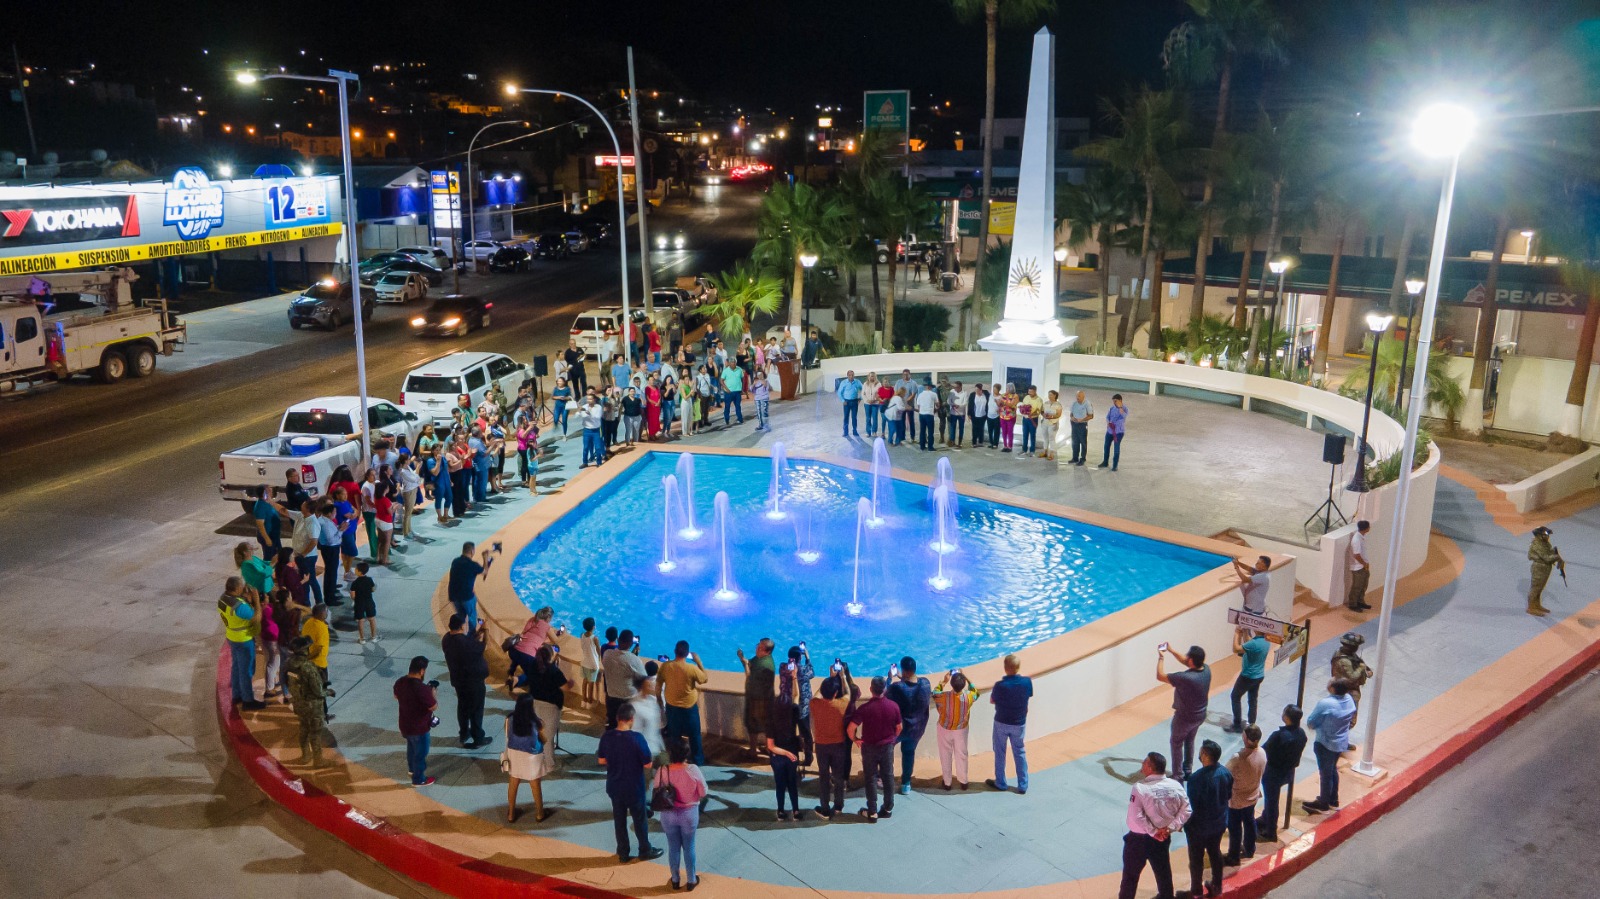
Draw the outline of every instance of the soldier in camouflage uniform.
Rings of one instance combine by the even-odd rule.
[[[299,762],[318,766],[322,764],[323,732],[326,725],[325,706],[327,691],[320,672],[311,657],[312,638],[303,636],[293,640],[293,658],[289,665],[290,691],[294,712],[300,724],[300,745],[302,752]]]
[[[1358,706],[1357,715],[1351,718],[1351,727],[1355,726],[1359,713],[1359,706],[1362,686],[1374,675],[1372,670],[1357,653],[1365,639],[1361,634],[1351,631],[1341,637],[1340,645],[1331,660],[1331,676],[1335,679],[1342,678],[1348,680],[1350,684],[1349,696]]]
[[[1528,614],[1542,617],[1549,614],[1549,610],[1542,606],[1542,592],[1553,570],[1559,570],[1564,577],[1564,562],[1559,552],[1550,542],[1552,531],[1547,527],[1538,527],[1532,532],[1533,540],[1529,548],[1527,556],[1531,563],[1531,580],[1526,609]]]

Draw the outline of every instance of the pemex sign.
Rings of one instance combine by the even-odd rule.
[[[909,127],[909,90],[890,90],[888,91],[867,91],[864,95],[864,130],[869,131],[879,130],[907,134]]]

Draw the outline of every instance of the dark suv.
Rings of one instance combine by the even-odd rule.
[[[349,282],[341,282],[328,278],[314,284],[293,300],[288,309],[288,317],[291,328],[297,329],[307,324],[335,331],[343,322],[352,321],[354,317],[351,288]],[[362,312],[364,320],[370,320],[373,312],[373,293],[365,290],[362,295]]]
[[[572,252],[564,234],[551,232],[542,234],[537,238],[535,244],[536,248],[535,255],[541,258],[562,259],[568,259]]]

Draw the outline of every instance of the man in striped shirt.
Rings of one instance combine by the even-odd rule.
[[[944,790],[952,790],[952,770],[963,791],[968,788],[968,728],[972,702],[978,697],[978,692],[958,669],[952,669],[933,691],[933,703],[938,716],[936,733]]]

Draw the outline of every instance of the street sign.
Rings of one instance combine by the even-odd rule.
[[[1274,655],[1274,666],[1280,666],[1300,659],[1305,655],[1308,648],[1307,628],[1300,626],[1287,624],[1288,633]]]
[[[1237,626],[1246,628],[1269,637],[1277,638],[1275,642],[1281,642],[1288,636],[1288,629],[1294,626],[1287,622],[1251,613],[1241,609],[1233,609],[1229,608],[1227,615],[1229,623]]]

